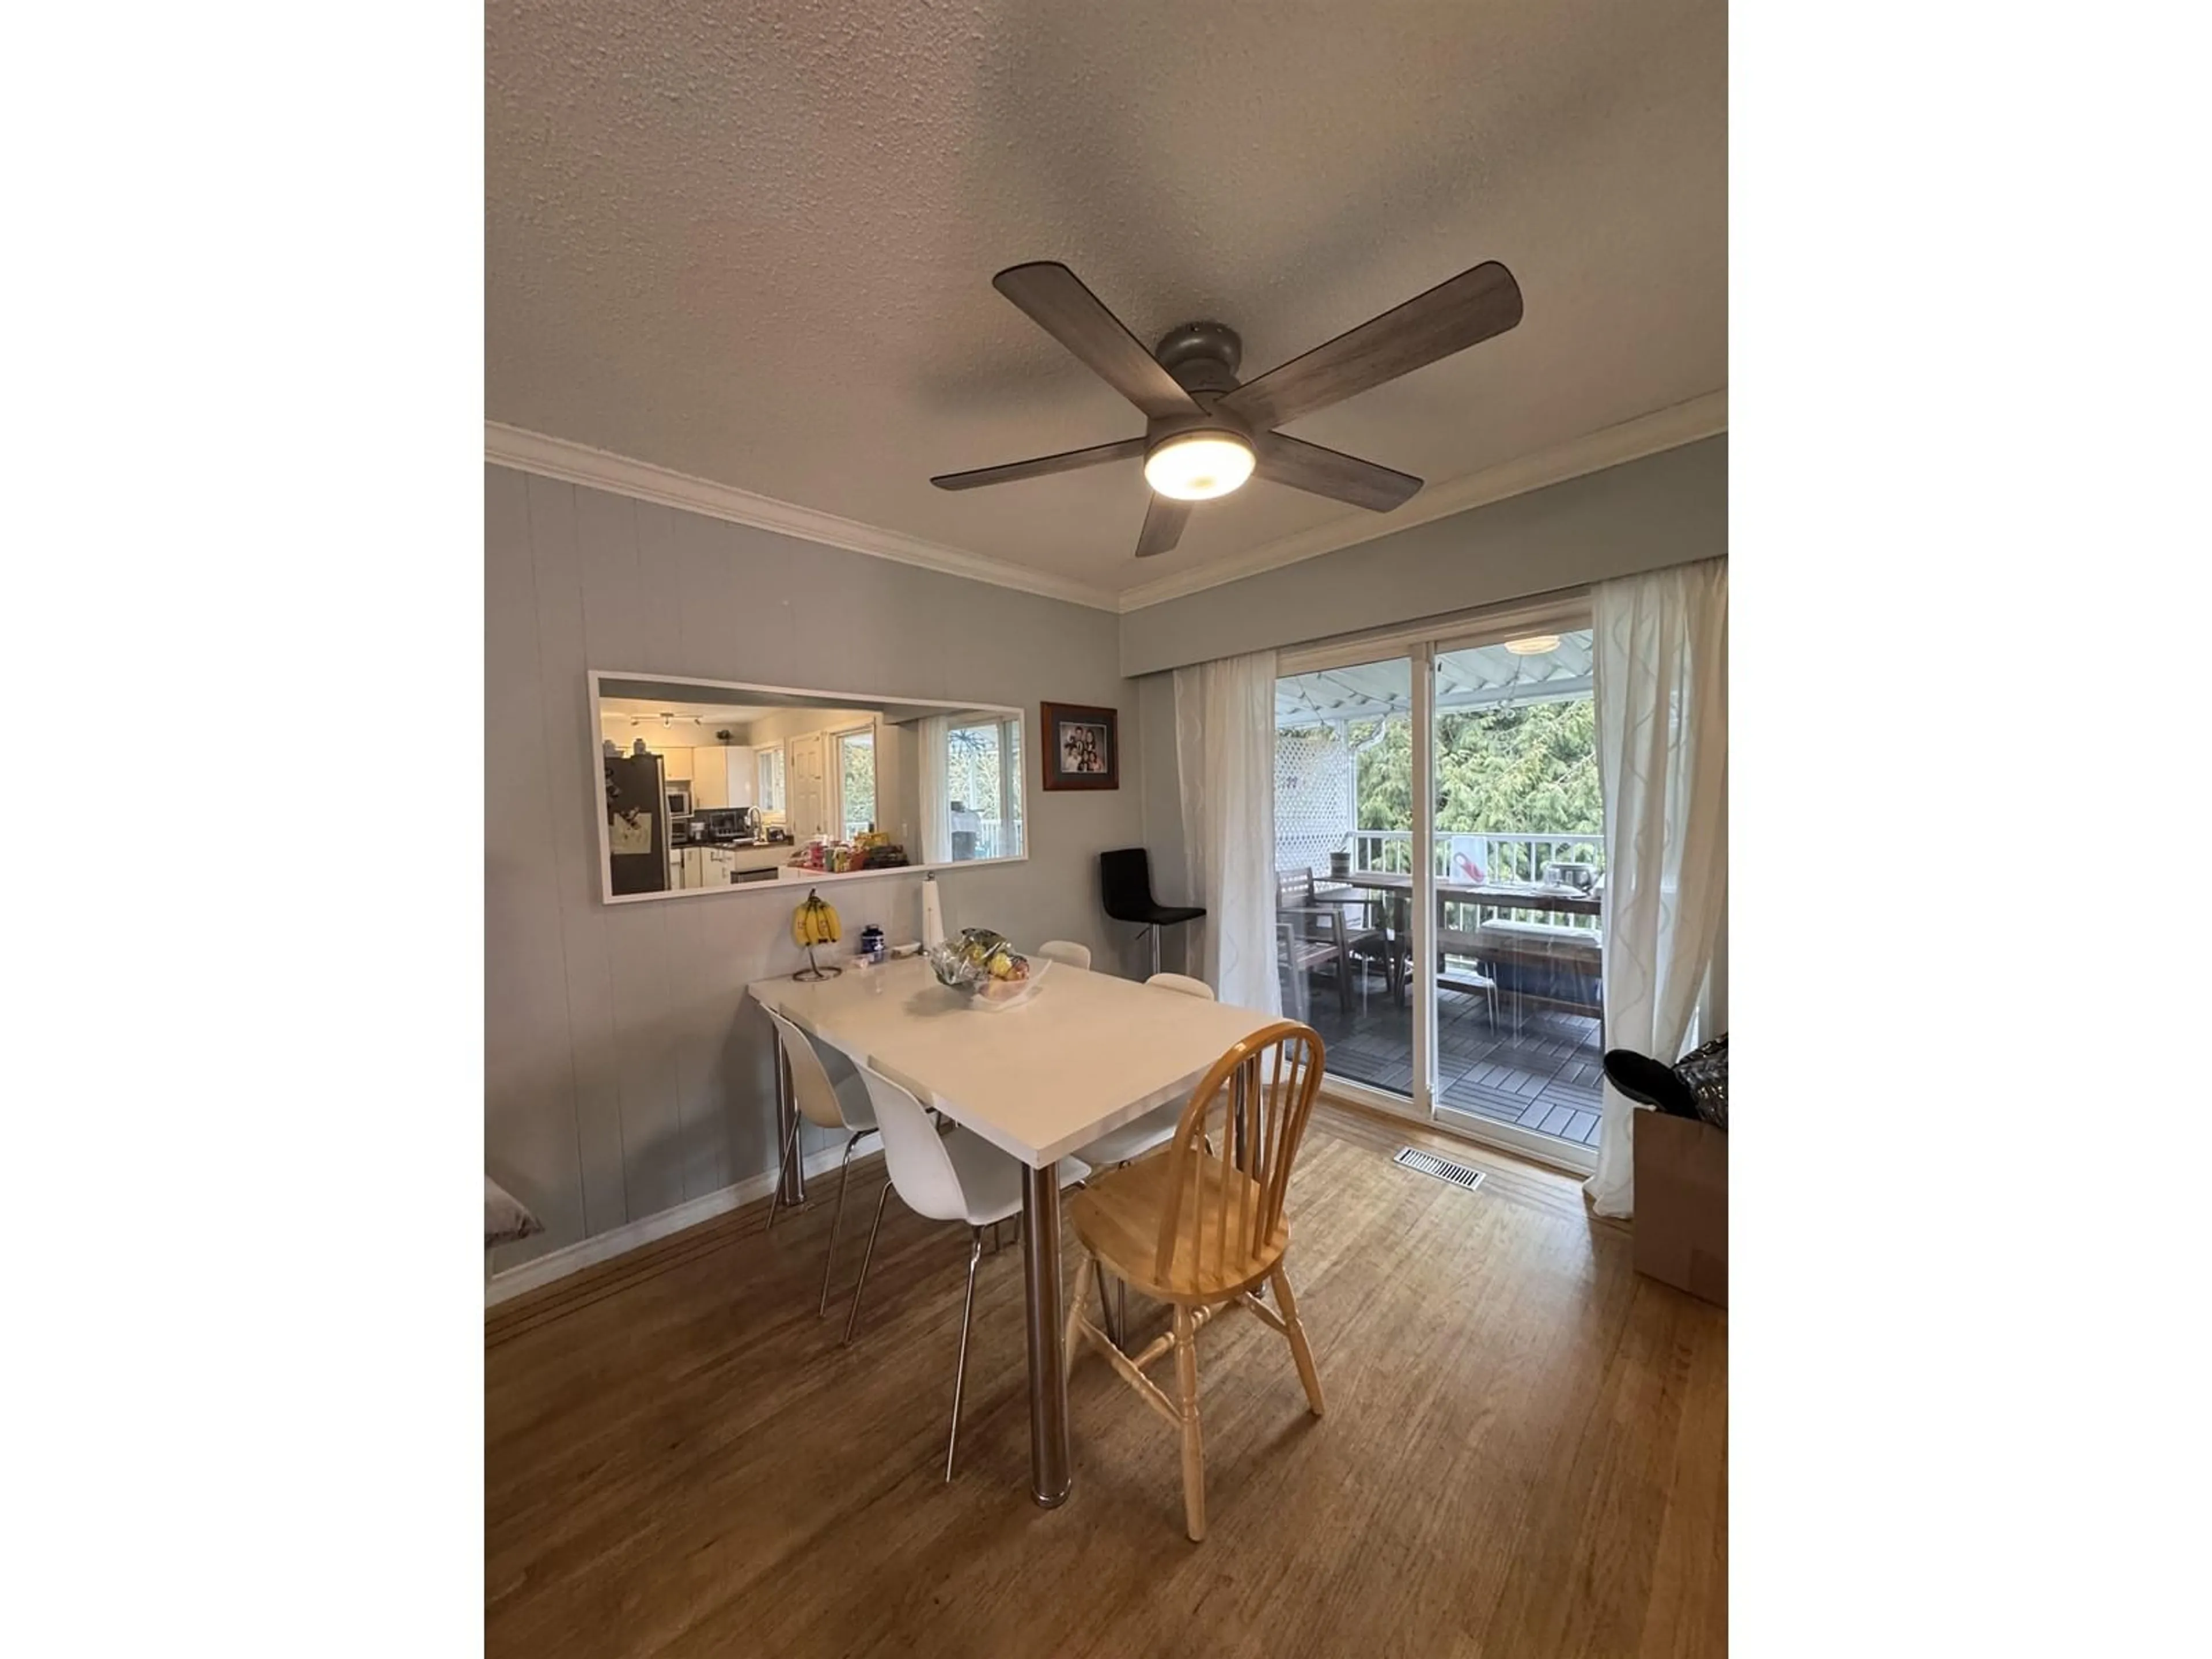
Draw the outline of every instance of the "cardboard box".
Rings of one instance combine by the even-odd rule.
[[[1699,1120],[1674,1117],[1652,1109],[1635,1114],[1633,1150],[1635,1209],[1633,1261],[1638,1271],[1725,1308],[1727,1304],[1728,1210],[1728,1135]]]

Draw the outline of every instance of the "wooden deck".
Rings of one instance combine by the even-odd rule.
[[[1513,996],[1499,993],[1498,1027],[1492,1029],[1485,998],[1448,989],[1442,993],[1438,1015],[1438,1101],[1452,1109],[1595,1148],[1598,1134],[1601,1051],[1595,1018],[1526,1006],[1522,1008],[1516,1030]],[[1412,1093],[1412,1012],[1392,1003],[1380,976],[1370,978],[1364,1012],[1356,985],[1351,1019],[1342,1015],[1334,987],[1324,976],[1315,979],[1307,1018],[1324,1039],[1328,1073],[1397,1093]]]

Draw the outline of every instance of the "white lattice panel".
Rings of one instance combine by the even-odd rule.
[[[1279,732],[1274,762],[1276,869],[1326,868],[1328,852],[1345,848],[1354,821],[1356,791],[1356,757],[1334,732]]]

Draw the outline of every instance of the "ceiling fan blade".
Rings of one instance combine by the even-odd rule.
[[[1149,417],[1199,413],[1199,407],[1151,354],[1066,265],[1055,262],[1036,262],[1009,267],[992,278],[995,288]]]
[[[1279,426],[1425,366],[1514,327],[1522,319],[1522,299],[1514,277],[1503,264],[1493,261],[1479,265],[1241,386],[1221,399],[1218,406],[1261,429]]]
[[[1147,439],[1139,437],[1000,465],[934,477],[931,483],[942,489],[959,490],[1050,475],[1144,455]]]
[[[1424,486],[1421,479],[1341,453],[1275,433],[1262,433],[1255,436],[1255,474],[1259,477],[1376,512],[1387,512],[1406,502]]]
[[[1151,493],[1146,514],[1134,554],[1141,559],[1172,550],[1177,544],[1191,512],[1192,503]]]

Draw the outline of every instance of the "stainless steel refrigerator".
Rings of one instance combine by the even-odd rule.
[[[621,895],[666,890],[670,884],[669,824],[663,761],[658,756],[604,758],[611,892]]]

